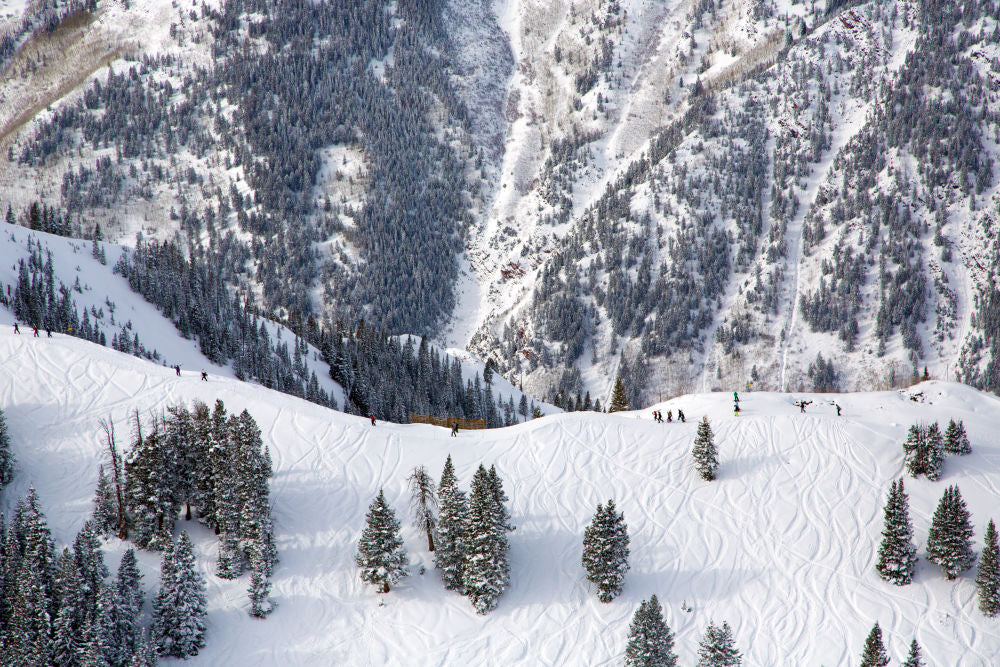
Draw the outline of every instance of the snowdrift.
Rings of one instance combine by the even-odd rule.
[[[31,484],[37,488],[58,544],[70,542],[89,514],[98,467],[104,457],[99,419],[113,417],[126,443],[129,412],[156,413],[177,402],[223,400],[230,412],[250,409],[275,460],[272,496],[280,558],[272,590],[278,609],[264,622],[247,616],[246,576],[230,583],[213,577],[216,538],[194,522],[178,524],[192,533],[209,592],[208,645],[190,664],[219,665],[292,664],[621,664],[631,615],[640,601],[655,592],[664,606],[682,664],[694,664],[699,637],[710,620],[729,621],[747,665],[845,664],[856,660],[872,623],[880,622],[890,654],[899,659],[916,636],[931,664],[989,664],[1000,654],[1000,624],[981,615],[975,605],[974,570],[952,582],[923,558],[931,515],[947,484],[958,484],[974,518],[977,552],[988,518],[1000,519],[1000,448],[994,436],[1000,423],[1000,400],[964,386],[930,381],[904,392],[829,395],[743,394],[741,417],[732,417],[730,393],[687,395],[638,413],[553,415],[511,428],[449,436],[447,428],[370,422],[232,379],[213,377],[209,383],[66,335],[35,339],[5,325],[0,332],[0,403],[6,414],[17,459],[15,482],[1,494],[6,513]],[[479,463],[495,464],[503,478],[516,530],[511,536],[512,584],[493,614],[477,617],[466,599],[442,588],[421,535],[408,525],[406,478],[415,465],[426,465],[437,478],[449,452],[465,488]],[[873,570],[889,483],[903,474],[901,444],[910,423],[964,419],[974,451],[967,457],[948,457],[940,482],[906,479],[920,560],[914,584],[901,588],[882,582]],[[412,575],[386,596],[361,583],[352,558],[367,507],[381,487],[403,521]],[[631,569],[622,595],[609,605],[598,602],[580,567],[583,531],[598,504],[610,497],[624,513],[631,537]],[[717,482],[703,482],[694,471],[689,453],[698,418],[711,418],[722,460]],[[148,593],[158,586],[158,554],[139,554]],[[687,424],[654,424],[650,410],[685,411]],[[112,572],[124,547],[113,539],[105,547]],[[791,402],[802,398],[814,401],[803,415]],[[838,419],[832,400],[844,408]]]

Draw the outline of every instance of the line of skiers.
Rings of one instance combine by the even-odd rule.
[[[652,412],[653,416],[654,422],[659,423],[664,423],[663,413],[657,410]],[[678,421],[684,423],[686,419],[683,411],[679,409],[677,416]],[[673,423],[673,412],[668,409],[666,420],[667,423]]]
[[[40,337],[39,328],[38,326],[33,326],[33,337]],[[19,325],[16,321],[14,324],[14,333],[19,335],[21,333],[20,330]],[[50,328],[46,328],[47,337],[50,338],[52,337],[52,332]]]

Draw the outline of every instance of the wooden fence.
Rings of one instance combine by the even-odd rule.
[[[439,417],[415,414],[411,413],[410,418],[411,423],[428,424],[450,428],[457,422],[460,430],[481,429],[486,429],[486,424],[484,419],[474,419],[443,417]]]

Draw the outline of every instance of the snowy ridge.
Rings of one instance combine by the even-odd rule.
[[[63,335],[35,339],[0,327],[0,402],[6,415],[17,461],[14,483],[2,493],[5,512],[34,484],[58,544],[69,542],[87,517],[103,450],[98,419],[109,416],[121,423],[133,409],[157,413],[173,403],[222,399],[230,411],[250,410],[274,459],[271,500],[281,561],[274,572],[276,611],[263,623],[247,616],[246,577],[227,583],[212,576],[216,538],[192,522],[178,525],[193,532],[199,567],[209,583],[207,648],[189,664],[620,664],[629,622],[638,602],[655,592],[661,598],[682,665],[694,663],[698,639],[710,619],[730,624],[746,664],[844,664],[855,661],[875,619],[882,626],[890,656],[899,659],[915,636],[931,664],[989,665],[1000,651],[1000,629],[977,611],[971,572],[952,582],[923,559],[930,517],[945,485],[958,484],[972,514],[977,548],[1000,491],[999,400],[961,385],[931,381],[902,392],[827,395],[743,394],[741,417],[731,417],[729,393],[682,396],[655,407],[686,412],[687,424],[653,424],[648,412],[605,415],[578,413],[547,417],[511,428],[449,436],[446,428],[377,424],[231,379],[178,377],[171,370]],[[436,478],[449,452],[464,488],[478,463],[495,464],[504,481],[516,530],[511,536],[512,584],[491,616],[477,616],[463,597],[443,590],[420,535],[403,519],[412,575],[382,598],[358,580],[352,557],[367,506],[380,487],[401,518],[407,513],[406,477],[415,465],[426,465]],[[902,474],[901,444],[910,423],[963,419],[974,449],[970,456],[947,458],[941,482],[906,479],[920,560],[914,584],[900,588],[880,581],[873,569],[888,485]],[[583,531],[597,504],[613,497],[629,526],[632,556],[623,594],[611,604],[600,604],[586,585],[580,562]],[[697,419],[710,416],[722,460],[717,482],[702,482],[693,470],[689,452]],[[157,555],[142,553],[146,592],[156,588]],[[113,539],[106,547],[113,570],[124,547]],[[790,402],[803,397],[814,402],[803,416]],[[844,417],[835,417],[833,399],[844,408]]]

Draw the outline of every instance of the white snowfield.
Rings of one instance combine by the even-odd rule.
[[[843,665],[857,662],[869,629],[878,620],[895,662],[916,636],[930,665],[995,665],[1000,655],[1000,621],[983,617],[976,607],[974,570],[949,583],[938,568],[921,559],[914,584],[901,588],[882,582],[873,569],[889,483],[903,473],[901,443],[911,423],[963,419],[975,451],[967,457],[948,457],[941,482],[906,479],[919,553],[923,559],[930,517],[947,484],[958,484],[974,518],[977,552],[989,516],[1000,520],[1000,400],[960,385],[929,381],[904,392],[829,395],[743,394],[741,416],[733,417],[730,393],[690,395],[652,407],[687,413],[687,424],[654,424],[649,413],[553,415],[507,429],[459,434],[428,426],[377,424],[229,378],[177,377],[174,371],[67,336],[35,339],[4,325],[0,331],[0,406],[5,410],[17,460],[15,482],[2,493],[4,512],[34,484],[59,545],[69,542],[89,514],[98,465],[104,458],[99,418],[114,417],[122,446],[129,440],[128,412],[157,413],[178,402],[223,400],[231,413],[249,409],[258,422],[275,461],[272,495],[280,559],[273,584],[277,610],[264,622],[247,616],[246,578],[230,583],[213,577],[216,538],[194,521],[177,523],[192,532],[209,590],[208,645],[191,665],[582,665],[621,664],[631,615],[640,601],[655,592],[662,601],[682,665],[694,664],[698,640],[710,619],[731,624],[746,665]],[[419,464],[438,476],[449,451],[466,488],[478,463],[497,464],[517,529],[511,536],[512,583],[493,614],[478,617],[464,597],[443,589],[422,536],[408,524],[406,476]],[[403,521],[412,574],[384,597],[360,581],[352,559],[368,505],[381,487]],[[624,512],[631,539],[631,568],[622,596],[603,605],[585,581],[580,564],[583,531],[598,503],[612,497]],[[712,421],[721,458],[720,479],[705,483],[695,474],[689,452],[698,419],[707,414]],[[140,554],[148,594],[158,586],[158,554]],[[113,572],[124,546],[113,538],[105,549]],[[790,402],[803,397],[814,401],[803,415]],[[838,419],[832,399],[845,410]],[[921,390],[924,403],[908,398]]]

